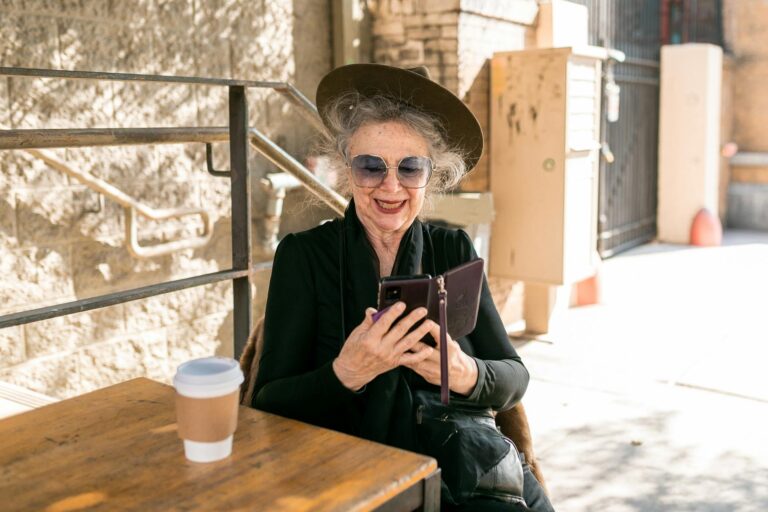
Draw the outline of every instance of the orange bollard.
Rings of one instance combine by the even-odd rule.
[[[722,226],[719,217],[712,214],[707,208],[702,208],[695,216],[692,222],[690,232],[690,245],[706,247],[720,246],[722,242]]]
[[[599,304],[601,292],[600,287],[599,270],[593,276],[580,281],[575,284],[576,288],[576,300],[575,306],[581,306]]]

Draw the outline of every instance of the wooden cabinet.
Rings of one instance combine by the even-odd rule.
[[[597,227],[598,165],[600,143],[601,65],[606,50],[587,46],[583,49],[557,48],[495,53],[491,65],[490,147],[491,161],[490,184],[496,214],[491,236],[490,271],[491,275],[550,285],[569,284],[593,275],[597,261],[596,245]]]

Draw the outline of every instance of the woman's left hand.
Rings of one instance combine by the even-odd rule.
[[[458,344],[446,333],[448,353],[449,388],[454,392],[464,395],[470,395],[477,383],[478,375],[477,363],[473,358],[463,352]],[[433,324],[429,332],[435,340],[437,346],[427,358],[417,363],[405,365],[420,375],[430,383],[439,386],[441,382],[440,359],[440,326],[432,321],[426,320]],[[416,351],[427,346],[420,342],[412,350]]]

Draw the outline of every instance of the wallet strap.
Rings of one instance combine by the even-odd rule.
[[[440,337],[440,359],[441,381],[441,400],[443,404],[448,405],[449,401],[448,363],[447,332],[447,292],[445,288],[444,276],[437,276],[438,292],[439,317]]]

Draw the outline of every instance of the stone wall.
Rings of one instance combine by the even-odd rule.
[[[58,159],[100,177],[146,205],[155,208],[204,207],[214,216],[214,238],[206,247],[144,260],[133,258],[125,248],[123,210],[117,204],[21,151],[0,151],[0,315],[229,268],[230,264],[229,181],[206,174],[203,144],[50,150]],[[331,66],[329,0],[148,0],[127,2],[30,0],[0,3],[0,66],[10,66],[290,81],[312,99],[316,82]],[[49,395],[66,397],[141,375],[167,381],[178,363],[195,356],[232,353],[231,285],[224,282],[69,316],[0,330],[0,379]],[[165,126],[227,126],[227,89],[210,87],[0,77],[0,124],[3,128],[130,127]],[[278,94],[250,90],[250,122],[301,159],[313,132]],[[139,221],[142,244],[157,243],[196,233],[200,223],[194,219],[163,222]],[[254,182],[254,235],[257,239],[264,200]],[[261,311],[268,275],[257,276],[255,315]],[[251,162],[254,180],[273,168],[255,154]],[[218,168],[228,168],[227,145],[215,145],[215,161]]]
[[[535,45],[535,19],[538,8],[536,0],[507,0],[503,1],[483,0],[380,0],[373,11],[373,49],[375,62],[408,67],[424,64],[429,67],[432,78],[461,97],[472,109],[487,135],[489,125],[489,60],[494,52],[518,50]],[[488,144],[476,168],[460,186],[463,191],[489,191]]]

